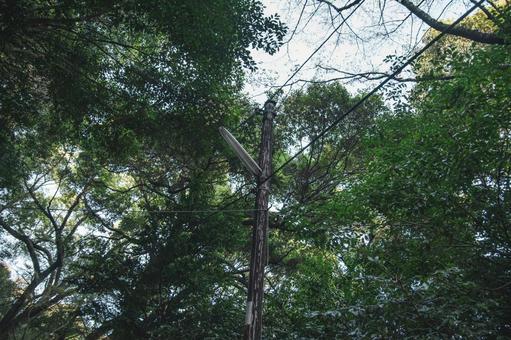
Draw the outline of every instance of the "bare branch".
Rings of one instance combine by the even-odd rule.
[[[294,28],[291,33],[287,41],[282,44],[287,44],[292,40],[296,33],[299,26],[308,3],[308,0],[305,0],[304,4],[303,5],[297,21]]]
[[[298,79],[286,85],[287,86],[292,86],[301,83],[320,84],[333,82],[338,81],[350,81],[365,80],[374,81],[384,79],[391,76],[390,74],[383,72],[375,72],[377,71],[355,73],[343,71],[331,68],[323,67],[318,65],[318,67],[326,70],[335,71],[342,74],[342,76],[321,80]],[[421,77],[400,77],[394,76],[391,80],[404,83],[411,82],[440,81],[446,81],[454,79],[454,76]]]
[[[436,20],[435,19],[408,0],[396,0],[411,12],[430,26],[436,30],[453,35],[465,38],[472,41],[487,44],[493,44],[504,45],[509,44],[509,42],[493,33],[487,33],[460,26],[454,27]]]
[[[317,0],[318,2],[323,3],[327,5],[332,9],[341,14],[341,12],[349,9],[357,5],[363,1],[364,0],[356,0],[352,2],[345,5],[346,6],[338,7],[334,5],[334,4],[327,0]]]
[[[18,322],[19,313],[23,308],[26,304],[26,302],[29,298],[34,292],[37,287],[41,283],[52,273],[60,266],[59,262],[55,261],[46,269],[40,273],[40,275],[34,277],[27,287],[25,288],[23,292],[16,300],[6,312],[0,321],[0,334],[7,334],[15,327]]]

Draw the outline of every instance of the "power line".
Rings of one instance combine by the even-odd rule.
[[[278,87],[276,91],[272,94],[268,100],[273,100],[280,90],[286,86],[301,70],[313,57],[330,39],[346,22],[358,9],[362,5],[363,1],[362,1],[345,17],[344,17],[340,24],[336,26],[332,32],[323,41],[305,60],[291,75],[282,85]]]
[[[209,219],[210,218],[223,211],[227,208],[231,206],[244,199],[253,193],[252,191],[248,191],[248,192],[230,202],[227,202],[222,205],[221,209],[214,211],[210,214],[201,219],[199,223],[203,223]],[[250,184],[246,183],[241,187],[237,190],[239,191]],[[258,209],[247,209],[246,211],[254,212],[258,211]]]
[[[302,63],[291,75],[282,85],[278,86],[276,91],[270,96],[268,100],[273,100],[283,88],[287,86],[289,83],[313,57],[330,39],[346,22],[358,9],[362,4],[364,2],[360,2],[353,10],[353,11],[343,18],[340,24],[335,27],[334,29],[323,41]],[[256,97],[265,93],[265,91],[251,97]],[[290,41],[286,42],[287,43]]]
[[[313,139],[287,160],[259,184],[259,186],[272,178],[312,145],[329,132],[349,115],[358,108],[385,85],[394,78],[408,66],[412,63],[434,44],[464,19],[472,12],[480,6],[485,0],[481,0],[468,10],[455,21],[431,40],[421,49],[401,65],[397,68],[380,83],[332,123],[317,135]],[[313,52],[302,64],[274,94],[270,98],[270,100],[294,77],[313,56],[315,54],[320,50],[333,35],[360,6],[362,2],[346,17],[341,23]],[[228,205],[231,205],[247,196],[250,192],[249,192]]]
[[[385,85],[412,63],[434,44],[438,41],[471,13],[486,1],[482,0],[478,2],[444,30],[437,35],[421,49],[395,70],[389,75],[379,84],[369,92],[350,108],[293,155],[267,177],[263,182],[268,181],[288,165],[312,145],[329,132],[349,115],[358,108]],[[230,202],[223,203],[221,209],[189,210],[130,210],[130,212],[167,213],[212,213],[204,218],[207,219],[219,213],[226,212],[254,212],[258,209],[225,209],[252,194],[252,191],[250,191]],[[303,67],[326,43],[348,19],[352,16],[362,3],[360,3],[335,29],[311,54],[277,91],[270,98],[270,100],[285,86],[289,83],[292,79]],[[23,207],[10,207],[6,209],[40,210],[39,208]],[[69,211],[69,209],[59,208],[49,208],[48,211]],[[73,211],[90,211],[86,209],[77,209]],[[238,191],[249,185],[244,184]],[[248,118],[250,119],[255,116],[255,114]]]
[[[268,100],[273,100],[283,88],[289,84],[289,83],[300,71],[312,58],[330,39],[345,23],[358,9],[362,4],[364,2],[360,2],[353,10],[350,14],[343,18],[342,22],[338,25],[335,28],[327,37],[302,63],[291,75],[282,85],[278,87],[276,91],[270,96]],[[255,117],[259,116],[258,114],[261,109],[257,110],[248,117],[243,120],[236,126],[235,130],[237,130],[243,126],[250,123]],[[305,8],[305,5],[300,15],[301,17]],[[294,36],[294,30],[292,34]]]
[[[168,210],[164,209],[160,210],[152,210],[134,209],[130,209],[125,212],[132,213],[213,213],[236,212],[251,212],[258,211],[258,209],[223,209],[185,210]],[[67,212],[71,210],[73,212],[92,212],[88,209],[77,209],[55,208],[44,209],[45,212],[53,212],[51,211],[60,212]],[[15,206],[11,207],[4,207],[5,210],[28,210],[41,211],[41,209],[37,207],[32,207]],[[95,211],[96,213],[101,211]]]
[[[281,86],[279,86],[275,92],[270,96],[268,100],[272,100],[278,95],[279,91],[287,85],[313,57],[330,39],[345,23],[358,9],[362,4],[364,2],[360,2],[346,17],[344,17],[340,24],[335,27],[335,28],[327,37],[302,63]],[[235,129],[237,130],[243,126],[249,123],[258,115],[258,109],[254,113],[240,122]],[[250,194],[250,192],[233,202],[227,204],[229,206],[244,198]],[[234,158],[229,158],[230,160]]]
[[[287,160],[267,177],[264,182],[268,181],[289,164],[307,149],[330,131],[350,114],[362,105],[367,100],[383,87],[386,84],[397,76],[404,69],[412,63],[434,44],[463,20],[472,12],[480,6],[485,0],[480,0],[455,21],[431,40],[426,45],[390,74],[379,84],[363,97],[348,110],[340,116],[332,123],[317,135],[308,143]]]

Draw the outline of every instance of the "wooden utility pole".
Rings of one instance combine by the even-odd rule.
[[[255,224],[253,230],[251,255],[249,283],[244,331],[244,340],[257,340],[261,339],[262,329],[262,312],[264,289],[264,271],[267,260],[267,245],[269,216],[268,212],[268,208],[270,185],[269,177],[272,171],[272,136],[273,120],[276,114],[274,101],[269,100],[265,103],[264,108],[261,143],[259,158],[259,165],[262,171],[261,175],[257,179],[256,210]]]

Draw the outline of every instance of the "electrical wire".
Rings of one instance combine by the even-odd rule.
[[[431,40],[427,44],[390,74],[379,84],[364,96],[349,109],[323,130],[304,146],[289,158],[268,176],[262,180],[259,186],[266,182],[275,176],[306,150],[329,132],[349,115],[352,113],[390,81],[411,64],[433,45],[452,30],[457,25],[482,4],[486,0],[480,0],[455,21]],[[226,209],[230,206],[249,196],[254,191],[250,191],[230,202],[220,204],[221,208],[217,209],[193,210],[155,210],[151,211],[145,210],[128,210],[132,212],[169,213],[212,213],[206,217],[206,219],[216,214],[226,212],[251,212],[258,211],[258,209]],[[338,30],[355,12],[361,6],[362,1],[349,15],[345,17],[332,33],[321,43],[286,81],[268,100],[272,100],[282,88],[286,86],[292,79],[305,65],[326,43]],[[18,206],[14,207],[3,207],[7,209],[39,210],[39,208],[23,207]],[[48,208],[47,211],[69,211],[69,209],[59,208]],[[256,116],[256,113],[240,123],[240,125]],[[75,209],[74,212],[83,211],[90,211],[86,209]],[[244,184],[239,190],[249,185]]]
[[[275,98],[283,88],[289,84],[289,83],[314,56],[331,38],[346,22],[358,9],[362,4],[364,2],[360,2],[347,16],[343,18],[342,22],[338,25],[335,28],[323,41],[301,64],[282,85],[279,86],[275,92],[271,95],[267,101],[271,101],[275,99]],[[256,108],[256,111],[248,117],[243,120],[236,126],[235,131],[241,128],[245,125],[250,123],[254,118],[260,116],[258,113],[263,110],[259,109],[258,111]],[[300,15],[300,17],[303,13],[303,9]],[[229,158],[230,161],[234,158]]]
[[[385,85],[394,78],[408,66],[411,64],[427,50],[449,32],[458,24],[482,4],[486,0],[481,0],[478,2],[444,30],[437,35],[422,48],[397,68],[379,84],[364,96],[348,110],[342,114],[332,123],[323,130],[304,146],[282,164],[266,178],[261,183],[261,184],[269,180],[281,171],[301,154],[330,131],[365,102]]]
[[[280,172],[301,154],[321,138],[329,132],[349,115],[362,105],[366,101],[393,79],[407,67],[411,64],[433,45],[482,4],[486,0],[481,0],[468,10],[442,32],[441,32],[430,41],[422,48],[406,61],[397,68],[379,84],[360,99],[360,100],[317,135],[309,142],[288,159],[268,176],[261,181],[258,187],[272,178]],[[284,84],[280,86],[276,92],[271,96],[269,100],[272,100],[281,89],[289,83],[292,79],[303,67],[326,43],[338,30],[360,6],[362,1],[336,28],[312,53],[288,79]],[[233,202],[229,203],[228,206],[229,206],[246,197],[251,193],[249,192]]]
[[[271,95],[268,101],[272,101],[279,93],[302,69],[314,56],[332,37],[346,22],[359,8],[363,2],[362,0],[346,17],[344,17],[342,21],[334,29],[322,42],[302,63],[281,86],[279,86],[275,92]]]
[[[221,209],[187,210],[164,210],[166,209],[159,210],[151,210],[133,209],[129,209],[125,212],[132,213],[141,213],[145,212],[150,213],[213,213],[236,212],[252,212],[261,210],[265,209]],[[46,212],[69,212],[70,210],[73,212],[90,212],[90,209],[77,209],[55,208],[48,208],[43,210]],[[37,207],[11,206],[13,207],[4,207],[3,210],[30,210],[41,211],[41,209]]]
[[[340,24],[335,27],[334,29],[323,41],[300,65],[282,85],[278,86],[276,90],[270,96],[267,101],[273,101],[283,88],[287,86],[289,83],[314,56],[331,38],[346,22],[358,9],[362,5],[363,1],[355,7],[351,13],[344,17]],[[251,97],[256,97],[263,94],[268,91],[264,91]],[[289,44],[289,41],[285,42]]]

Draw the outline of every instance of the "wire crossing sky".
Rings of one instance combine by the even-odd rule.
[[[381,82],[344,113],[343,113],[333,122],[288,159],[271,174],[265,181],[269,180],[282,170],[301,154],[320,139],[324,136],[342,121],[350,114],[354,112],[359,107],[372,96],[385,86],[388,82],[392,80],[408,66],[410,65],[433,45],[452,30],[457,25],[475,10],[483,4],[485,0],[480,0],[450,25],[446,31],[441,32],[437,35],[423,47],[411,57],[408,59],[397,68]]]
[[[245,89],[249,96],[261,104],[268,99],[267,92],[283,88],[287,91],[300,87],[310,81],[325,81],[341,78],[342,72],[350,74],[369,72],[389,73],[390,64],[383,59],[390,55],[411,55],[422,43],[422,38],[429,28],[423,21],[416,18],[397,1],[385,2],[385,6],[379,7],[378,2],[366,1],[358,2],[354,12],[350,7],[345,14],[332,13],[323,1],[283,1],[265,0],[266,12],[270,14],[278,13],[289,26],[288,39],[276,54],[270,55],[253,51],[254,58],[258,64],[258,71],[248,75],[248,82]],[[425,6],[432,17],[443,20],[459,17],[469,8],[459,2],[439,0]],[[353,93],[370,90],[372,81],[366,79],[354,80],[348,77],[342,83]],[[316,51],[318,42],[322,42],[320,46],[321,51]],[[338,33],[336,38],[331,40],[332,33]],[[290,77],[295,81],[289,82]]]

